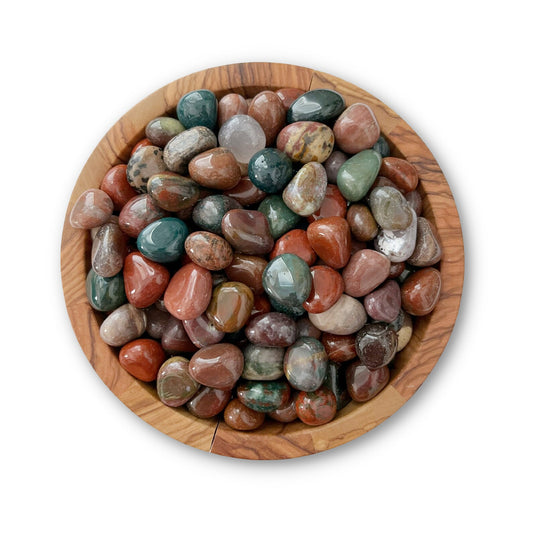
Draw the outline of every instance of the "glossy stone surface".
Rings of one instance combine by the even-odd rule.
[[[248,111],[248,104],[243,96],[235,93],[225,94],[219,101],[218,106],[218,126],[220,127],[230,118],[235,115],[246,115]]]
[[[416,189],[419,180],[416,168],[410,163],[404,159],[393,157],[386,157],[383,158],[380,170],[380,175],[389,179],[395,184],[402,193],[410,192]]]
[[[151,197],[147,194],[139,194],[128,201],[121,211],[119,217],[119,225],[122,231],[130,237],[136,238],[142,230],[151,223],[168,215],[169,213],[157,206]]]
[[[294,306],[281,303],[273,299],[270,299],[272,310],[277,311],[283,313],[296,320],[297,319],[305,315],[306,313],[302,306],[303,305],[294,305]]]
[[[392,324],[391,322],[391,327],[396,331],[398,339],[397,351],[400,351],[406,347],[410,340],[412,336],[413,330],[413,323],[412,319],[410,315],[401,310],[396,320]]]
[[[385,366],[393,359],[397,351],[397,336],[393,329],[382,323],[371,323],[366,325],[357,332],[355,339],[356,352],[359,358],[364,365],[372,371]]]
[[[180,356],[176,356],[168,359],[162,364],[159,370],[157,378],[157,392],[160,399],[163,403],[171,407],[178,407],[183,405],[195,395],[200,386],[189,374],[189,361],[185,358]]]
[[[374,248],[388,257],[390,261],[398,263],[406,261],[413,253],[415,248],[417,236],[417,219],[416,214],[412,208],[407,206],[411,213],[411,221],[407,228],[400,230],[389,230],[383,229],[379,231],[374,242]]]
[[[183,326],[191,342],[198,348],[202,348],[214,344],[220,343],[224,337],[224,332],[217,330],[213,324],[204,313],[202,315],[194,319],[186,320],[183,321]]]
[[[140,193],[146,193],[148,180],[153,175],[166,171],[167,169],[163,160],[163,150],[159,147],[150,145],[139,148],[129,159],[127,167],[127,179],[130,186]]]
[[[128,301],[137,308],[145,308],[154,304],[163,294],[169,282],[170,278],[169,272],[164,266],[145,257],[140,252],[132,252],[125,258],[123,274],[125,290]]]
[[[280,99],[276,93],[270,90],[266,90],[260,92],[253,98],[248,107],[248,115],[256,120],[261,126],[265,134],[266,142],[266,146],[270,146],[276,140],[276,136],[285,124],[286,111]]]
[[[317,257],[308,240],[306,231],[301,229],[295,229],[289,231],[277,240],[270,254],[270,259],[286,253],[291,253],[296,255],[305,261],[309,266],[313,265]]]
[[[224,422],[232,429],[243,431],[247,431],[257,429],[263,424],[265,417],[265,413],[258,412],[247,407],[236,398],[229,402],[224,411]]]
[[[215,135],[209,128],[202,126],[198,126],[186,130],[172,138],[166,145],[163,152],[163,160],[169,170],[179,174],[183,174],[187,172],[189,163],[196,155],[216,147],[217,145],[217,139]]]
[[[311,337],[300,337],[295,343],[286,350],[284,361],[284,374],[294,389],[305,391],[313,391],[319,388],[322,384],[325,378],[327,367],[328,358],[324,348],[320,341]]]
[[[281,192],[292,178],[292,161],[285,153],[275,148],[265,148],[252,156],[248,165],[248,175],[253,184],[266,193],[273,194]]]
[[[256,381],[248,380],[240,384],[237,388],[237,397],[244,405],[251,409],[262,413],[266,413],[277,409],[289,400],[291,393],[291,389],[288,383],[284,380],[274,381]]]
[[[263,273],[263,286],[266,293],[270,299],[282,305],[289,306],[298,306],[304,303],[310,294],[312,282],[311,273],[307,263],[297,256],[293,254],[282,254],[269,262]]]
[[[241,204],[232,198],[224,195],[211,195],[201,200],[195,205],[192,215],[193,222],[202,229],[208,231],[221,235],[222,233],[221,224],[223,216],[229,211],[233,209],[237,209],[241,208]]]
[[[408,192],[404,195],[408,203],[414,210],[417,216],[421,216],[423,207],[422,200],[420,193],[416,190]]]
[[[320,208],[326,195],[327,179],[325,168],[320,163],[314,162],[309,162],[302,166],[283,191],[282,197],[287,207],[300,216],[309,216]]]
[[[331,154],[333,150],[335,140],[332,130],[324,124],[312,121],[299,121],[285,126],[280,132],[277,138],[276,145],[278,149],[286,153],[292,160],[303,164],[314,161],[320,163],[324,162]]]
[[[109,220],[113,212],[114,207],[113,202],[109,195],[102,190],[98,189],[88,189],[81,194],[76,201],[71,211],[69,219],[70,224],[73,228],[82,229],[89,229],[100,226]]]
[[[336,185],[331,184],[327,184],[325,196],[318,210],[306,218],[310,223],[316,220],[333,216],[338,216],[342,218],[346,217],[347,207],[347,202]]]
[[[189,176],[196,182],[203,187],[220,190],[226,190],[231,189],[239,183],[241,176],[240,167],[232,152],[228,148],[218,147],[201,153],[194,157],[190,162],[188,166]]]
[[[259,205],[258,210],[266,216],[271,235],[275,239],[277,239],[295,227],[300,222],[301,217],[290,209],[279,195],[272,195],[266,197]]]
[[[207,386],[223,390],[231,390],[243,372],[244,358],[241,350],[232,344],[226,343],[219,343],[202,348],[196,352],[190,360],[189,371],[192,377],[201,384]]]
[[[389,323],[394,321],[398,315],[401,307],[401,296],[400,287],[396,281],[392,280],[388,280],[375,290],[365,296],[364,301],[365,310],[370,317],[375,320]]]
[[[413,212],[405,198],[399,190],[386,186],[376,188],[371,192],[369,202],[370,208],[376,221],[382,229],[391,230],[404,230],[412,223],[413,217]]]
[[[341,363],[354,359],[356,357],[355,344],[355,335],[340,335],[324,332],[320,339],[324,347],[330,361]]]
[[[205,89],[199,89],[187,93],[180,98],[177,107],[177,115],[178,119],[184,127],[188,129],[198,126],[203,126],[212,130],[214,129],[217,123],[217,114],[218,102],[213,92]]]
[[[369,208],[365,205],[361,203],[353,203],[348,209],[346,216],[346,218],[353,236],[356,240],[365,242],[370,241],[375,238],[378,232],[378,226]]]
[[[412,253],[407,260],[412,265],[419,267],[426,267],[436,264],[442,258],[442,250],[435,227],[430,221],[423,217],[418,217],[417,221],[416,242]]]
[[[350,245],[351,239],[350,228],[345,218],[334,216],[320,219],[313,222],[307,227],[307,234],[310,245],[319,257],[329,266],[335,269],[343,268],[348,262],[350,258]]]
[[[326,388],[332,391],[335,396],[336,402],[336,407],[338,411],[347,405],[351,399],[348,393],[346,386],[344,365],[329,360],[326,375],[323,385]]]
[[[336,142],[342,151],[348,154],[355,154],[366,149],[371,149],[378,140],[380,135],[380,128],[376,118],[373,112],[369,106],[363,103],[356,103],[349,106],[339,117],[335,123],[333,130]]]
[[[142,254],[148,258],[161,263],[167,263],[175,261],[183,254],[185,240],[188,234],[188,229],[186,225],[182,220],[172,217],[166,217],[155,221],[150,224],[141,231],[137,239],[137,247]]]
[[[262,278],[263,272],[268,262],[264,258],[257,256],[241,254],[234,254],[231,264],[224,269],[228,280],[244,283],[246,285],[257,295],[263,293]]]
[[[259,211],[236,209],[228,211],[224,216],[221,225],[223,235],[233,248],[238,252],[252,255],[257,254],[261,255],[270,252],[274,245],[274,241],[270,231],[268,221],[264,214]]]
[[[119,362],[122,367],[133,376],[143,382],[150,382],[156,379],[160,367],[166,359],[166,355],[159,342],[152,339],[136,339],[126,344],[120,349],[119,356]]]
[[[130,153],[130,157],[139,149],[146,146],[153,146],[153,143],[147,138],[143,138],[135,144]]]
[[[393,263],[391,261],[391,266],[389,275],[389,279],[393,279],[397,278],[401,275],[405,268],[405,262]]]
[[[337,178],[338,172],[341,166],[347,161],[348,157],[345,153],[339,150],[334,150],[331,154],[323,164],[327,174],[328,182],[333,184],[337,184]]]
[[[252,156],[266,146],[266,136],[260,124],[253,118],[247,115],[234,115],[225,122],[220,129],[218,135],[218,141],[220,146],[225,147],[231,150],[238,162],[247,164]]]
[[[189,178],[170,172],[163,172],[151,176],[147,184],[147,191],[154,203],[164,210],[172,212],[177,212],[194,206],[200,198],[200,187],[196,182]]]
[[[299,121],[313,121],[326,123],[338,117],[345,108],[345,102],[343,96],[335,91],[327,89],[315,89],[306,92],[295,100],[290,107],[287,113],[287,123],[293,123]]]
[[[126,297],[123,276],[121,272],[112,277],[107,278],[98,275],[90,268],[86,278],[86,292],[89,303],[95,310],[104,312],[111,311],[119,307],[126,302]]]
[[[346,370],[346,383],[348,392],[353,401],[360,402],[365,402],[376,396],[387,384],[390,378],[390,372],[388,367],[386,366],[373,370],[368,369],[361,361],[358,360],[351,363]]]
[[[355,297],[362,297],[376,289],[381,283],[387,279],[390,271],[390,260],[383,254],[374,250],[368,249],[363,249],[352,255],[342,274],[345,285],[345,292],[349,295]]]
[[[209,270],[215,271],[222,270],[230,265],[233,259],[233,252],[229,243],[222,237],[213,233],[205,231],[198,231],[190,234],[186,239],[184,245],[185,252],[193,262]]]
[[[243,351],[244,359],[244,368],[242,374],[242,378],[249,380],[269,381],[279,379],[284,375],[283,368],[283,362],[285,353],[284,349],[279,347],[257,346],[253,344],[248,344]]]
[[[333,333],[339,335],[349,335],[356,332],[366,323],[367,317],[363,304],[356,299],[346,294],[342,294],[338,301],[326,311],[317,314],[309,313],[309,318],[313,325],[323,332]]]
[[[279,347],[286,347],[291,345],[296,341],[297,331],[296,324],[294,320],[285,314],[277,312],[269,312],[257,316],[251,319],[246,327],[245,332],[246,336],[251,343],[258,346]]]
[[[440,272],[436,269],[432,267],[425,267],[411,274],[406,280],[401,287],[402,306],[406,312],[412,315],[419,316],[427,315],[434,309],[438,302],[440,295],[442,283]]]
[[[267,296],[263,294],[254,294],[254,305],[251,312],[250,319],[255,316],[260,314],[267,313],[271,311],[271,305],[269,300]]]
[[[151,120],[147,125],[145,129],[145,135],[153,145],[163,148],[172,138],[186,129],[184,125],[180,121],[175,118],[166,116],[158,117]]]
[[[345,198],[351,202],[357,202],[364,198],[377,176],[381,165],[381,156],[376,152],[372,150],[364,150],[349,158],[340,168],[337,175],[337,185]]]
[[[337,302],[344,290],[344,282],[340,273],[328,266],[322,265],[311,267],[312,285],[311,291],[306,301],[302,304],[305,310],[312,313],[321,313],[327,310]]]
[[[171,279],[164,295],[164,303],[168,312],[180,320],[185,320],[197,318],[204,313],[210,303],[212,291],[212,280],[210,271],[199,266],[194,263],[190,263],[180,268]]]
[[[253,183],[248,176],[242,176],[240,182],[233,188],[223,193],[238,202],[240,207],[246,207],[257,203],[264,199],[267,195],[267,193],[257,188]]]
[[[374,145],[373,144],[372,149],[378,152],[382,157],[383,158],[390,156],[390,147],[383,135],[380,135],[378,139]]]
[[[209,387],[202,386],[194,397],[186,403],[186,407],[190,413],[199,418],[205,419],[213,417],[222,412],[231,399],[231,391],[226,391]]]
[[[108,222],[99,227],[93,240],[91,254],[91,264],[94,271],[99,275],[105,277],[112,277],[119,273],[122,269],[127,251],[127,239],[116,222]]]
[[[308,317],[302,317],[296,320],[297,330],[297,338],[305,336],[312,337],[318,339],[320,339],[322,332],[312,324]]]
[[[100,185],[100,189],[109,195],[113,203],[115,211],[120,211],[125,204],[132,198],[137,195],[137,191],[130,186],[127,180],[127,165],[123,164],[119,164],[112,167],[104,176]]]
[[[144,309],[147,321],[146,328],[146,332],[151,338],[155,339],[160,340],[163,334],[164,328],[166,323],[168,319],[171,315],[165,310],[159,307],[156,303],[148,308]]]
[[[326,387],[321,387],[320,389],[310,392],[301,392],[297,397],[295,404],[296,412],[299,419],[305,424],[313,426],[323,425],[331,421],[335,417],[337,410],[336,399],[334,393]]]
[[[246,323],[250,317],[254,301],[254,295],[250,288],[239,282],[224,282],[215,287],[212,297],[206,312],[207,316],[217,329],[226,333],[231,333],[240,330]]]
[[[295,100],[305,92],[304,90],[296,88],[281,88],[276,91],[276,93],[280,99],[283,105],[285,110],[287,111]]]
[[[100,327],[100,336],[105,343],[111,346],[122,346],[128,342],[140,337],[144,333],[146,326],[146,317],[143,311],[127,303],[112,311],[102,323]]]
[[[298,393],[298,391],[293,391],[288,401],[282,405],[277,409],[268,413],[269,417],[279,422],[285,423],[294,422],[297,418],[295,404]]]
[[[161,344],[164,350],[170,355],[185,354],[189,354],[196,351],[196,347],[191,342],[186,332],[182,321],[172,316],[169,316],[163,328],[161,339]]]

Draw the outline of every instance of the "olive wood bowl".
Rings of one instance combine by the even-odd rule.
[[[462,290],[464,267],[463,241],[459,217],[450,188],[434,157],[424,143],[405,121],[379,100],[351,83],[327,74],[307,68],[285,64],[267,63],[242,63],[212,68],[183,77],[154,92],[126,113],[108,132],[89,157],[74,187],[67,210],[61,242],[61,274],[66,305],[73,328],[83,351],[96,372],[113,393],[135,413],[158,430],[179,441],[202,450],[221,455],[247,459],[284,459],[312,454],[333,448],[354,439],[375,427],[399,409],[417,390],[433,368],[443,351],[452,331],[458,312]],[[217,419],[197,419],[184,408],[171,408],[160,402],[153,385],[140,382],[119,366],[117,351],[105,344],[98,335],[103,314],[94,311],[87,301],[85,286],[86,275],[90,267],[90,231],[73,229],[68,222],[68,215],[78,196],[88,188],[98,188],[105,173],[111,166],[127,162],[132,148],[143,137],[146,124],[155,117],[175,112],[176,104],[182,95],[192,90],[203,88],[212,90],[218,98],[234,91],[248,98],[265,89],[277,90],[284,87],[292,87],[308,90],[320,88],[334,89],[343,95],[347,105],[362,101],[372,108],[394,156],[405,158],[417,168],[420,180],[418,189],[423,199],[423,214],[436,226],[443,250],[440,266],[442,289],[439,301],[432,314],[414,319],[414,330],[410,342],[396,357],[391,365],[391,380],[382,392],[366,403],[351,402],[328,424],[314,427],[298,422],[284,424],[268,419],[260,429],[250,432],[235,431]]]

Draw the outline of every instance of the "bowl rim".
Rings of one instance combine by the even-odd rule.
[[[459,309],[464,277],[464,251],[460,220],[450,188],[437,162],[424,142],[405,121],[378,99],[357,86],[338,77],[305,67],[281,63],[253,62],[230,64],[206,69],[177,79],[147,96],[122,116],[109,130],[90,155],[75,184],[66,211],[61,244],[61,275],[66,308],[80,346],[95,371],[113,393],[130,409],[149,424],[172,438],[201,450],[221,455],[246,459],[286,459],[317,453],[351,441],[384,421],[410,399],[429,374],[442,354],[453,329]],[[391,380],[381,393],[369,401],[361,404],[353,402],[339,412],[333,421],[323,426],[309,426],[297,421],[286,425],[269,419],[261,429],[250,432],[242,432],[231,429],[222,421],[196,418],[183,408],[170,408],[159,401],[154,387],[136,380],[119,365],[116,351],[104,343],[99,336],[99,327],[102,320],[89,304],[86,296],[85,281],[90,265],[90,232],[71,228],[68,218],[72,207],[82,191],[92,187],[98,188],[105,173],[114,165],[127,162],[132,148],[144,135],[144,128],[151,119],[174,111],[180,96],[194,89],[210,89],[219,98],[234,91],[249,99],[262,90],[274,90],[290,87],[306,90],[323,88],[336,90],[345,98],[347,106],[359,102],[369,105],[376,116],[383,135],[391,146],[391,155],[405,158],[418,169],[424,216],[435,225],[443,250],[440,266],[442,286],[439,302],[431,314],[424,317],[416,317],[410,342],[394,359],[391,369]]]

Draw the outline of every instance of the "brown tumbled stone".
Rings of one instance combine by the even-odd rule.
[[[352,234],[356,240],[365,242],[370,241],[375,238],[378,232],[378,226],[370,210],[365,204],[355,203],[350,206],[346,215],[346,219],[350,227]]]
[[[276,139],[276,136],[283,127],[285,123],[286,112],[282,102],[279,97],[274,91],[266,90],[257,94],[252,100],[248,109],[248,115],[255,119],[261,126],[265,134],[266,140],[266,146],[270,146]]]
[[[335,123],[333,130],[336,142],[340,149],[347,154],[354,154],[366,149],[372,148],[379,138],[380,132],[380,127],[373,112],[370,107],[363,103],[356,103],[349,106],[338,118]]]
[[[227,425],[233,429],[244,431],[257,429],[262,425],[265,419],[265,413],[255,411],[246,406],[236,398],[229,402],[224,411],[224,420]]]
[[[390,270],[390,260],[383,254],[374,250],[368,249],[363,249],[352,255],[348,263],[342,273],[345,285],[345,292],[349,295],[355,297],[360,297],[368,294],[380,285],[388,277]]]
[[[201,186],[214,189],[225,190],[231,189],[237,185],[241,178],[241,174],[239,165],[233,154],[228,148],[218,147],[201,153],[196,156],[189,162],[188,167],[190,177]]]
[[[429,314],[434,309],[438,302],[442,285],[440,271],[432,267],[426,267],[411,274],[403,284],[401,288],[402,306],[407,313],[417,316],[421,316]]]
[[[241,350],[233,344],[225,343],[219,343],[202,348],[197,351],[190,360],[189,369],[190,375],[198,382],[203,385],[223,390],[231,390],[241,375],[244,367],[244,358]]]
[[[423,217],[417,217],[417,224],[416,244],[412,254],[406,262],[418,267],[426,267],[436,264],[441,258],[442,254],[442,250],[435,227],[429,220]]]
[[[415,190],[418,184],[418,173],[415,167],[410,163],[404,159],[393,157],[383,157],[379,174],[391,180],[398,188],[403,193],[409,192]]]

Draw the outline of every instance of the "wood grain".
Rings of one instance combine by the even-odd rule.
[[[330,449],[354,439],[373,428],[395,412],[413,395],[431,371],[444,350],[456,320],[462,291],[464,268],[463,243],[460,222],[453,197],[441,169],[426,145],[407,123],[378,99],[345,80],[307,68],[278,63],[244,63],[211,68],[179,79],[158,90],[143,100],[122,117],[103,138],[90,156],[75,185],[67,208],[61,246],[61,272],[66,305],[73,328],[84,353],[97,373],[114,394],[135,413],[158,430],[181,442],[215,454],[248,459],[283,459],[311,454]],[[377,397],[364,404],[352,403],[340,412],[334,421],[324,426],[310,427],[298,422],[286,425],[269,421],[260,429],[251,433],[234,431],[222,422],[196,419],[184,409],[169,408],[159,401],[153,387],[139,382],[132,377],[118,364],[117,351],[103,343],[98,334],[103,315],[93,311],[87,301],[85,290],[85,278],[90,266],[90,240],[88,232],[73,229],[68,222],[68,215],[76,199],[87,188],[98,187],[106,171],[113,165],[127,161],[132,148],[144,135],[144,127],[152,118],[173,112],[180,96],[193,89],[206,88],[214,91],[218,98],[232,91],[250,97],[267,88],[275,90],[283,87],[294,87],[306,90],[317,88],[329,88],[339,91],[348,103],[365,102],[372,108],[394,155],[405,158],[416,166],[420,177],[419,189],[423,197],[424,215],[435,224],[443,246],[443,256],[439,264],[443,282],[440,301],[431,315],[416,319],[413,336],[409,344],[393,361],[391,382]]]

